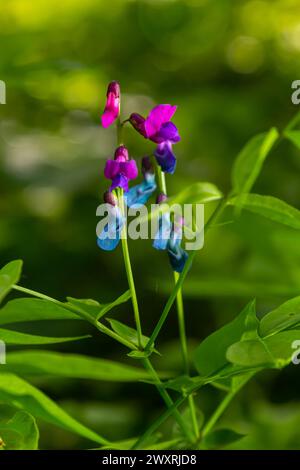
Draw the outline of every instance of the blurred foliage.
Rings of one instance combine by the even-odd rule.
[[[230,168],[237,153],[250,137],[275,125],[282,129],[297,109],[291,102],[291,81],[299,79],[300,51],[300,5],[298,0],[157,0],[62,0],[58,3],[47,0],[1,0],[0,77],[7,85],[7,105],[0,105],[0,238],[1,264],[19,257],[26,261],[22,284],[58,298],[68,295],[108,302],[127,289],[122,259],[118,250],[114,253],[100,252],[95,243],[96,209],[107,186],[102,174],[105,158],[112,155],[116,141],[114,130],[102,131],[99,119],[104,103],[107,83],[113,79],[120,80],[123,93],[122,116],[134,111],[146,113],[153,104],[166,102],[179,105],[175,120],[183,139],[176,147],[178,162],[176,175],[168,178],[170,193],[175,194],[196,181],[212,181],[225,192],[230,186]],[[198,341],[217,327],[232,319],[246,302],[256,295],[260,315],[299,292],[300,278],[300,238],[298,233],[245,212],[237,221],[211,230],[187,280],[185,291],[188,334]],[[45,383],[53,398],[65,401],[71,398],[70,409],[79,409],[86,423],[107,430],[113,440],[136,434],[161,410],[160,398],[145,385],[139,385],[139,402],[132,404],[137,388],[131,385],[70,383],[59,379],[55,386]],[[232,417],[237,432],[252,432],[238,444],[243,448],[299,448],[296,426],[300,409],[295,404],[300,390],[299,370],[292,366],[277,379],[256,379],[260,393],[252,386],[242,404],[244,414]],[[171,287],[172,277],[165,257],[151,248],[150,243],[137,241],[132,252],[145,332],[150,332]],[[272,154],[254,188],[257,193],[274,195],[299,208],[300,188],[299,182],[300,154],[289,142],[283,141]],[[161,350],[174,351],[164,358],[164,367],[178,367],[180,356],[174,341],[178,330],[171,315],[161,338]],[[97,337],[90,343],[78,343],[78,352],[113,358],[124,352],[107,338]],[[70,447],[82,444],[59,430],[56,437],[50,429],[43,437],[43,447]],[[151,147],[129,128],[125,137],[132,155],[139,158]],[[216,404],[216,390],[204,389],[199,400],[206,416]],[[82,333],[80,326],[66,323],[65,336]],[[118,316],[123,321],[133,321],[127,304]],[[120,404],[111,411],[113,400]],[[59,350],[70,351],[67,344]]]

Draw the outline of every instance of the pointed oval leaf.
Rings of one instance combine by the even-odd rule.
[[[283,201],[272,196],[267,196],[255,194],[247,194],[242,196],[231,198],[227,203],[260,215],[274,221],[298,230],[300,229],[300,211]]]
[[[5,370],[24,376],[45,375],[84,379],[101,380],[119,382],[134,382],[150,378],[148,372],[143,369],[104,359],[83,356],[75,354],[66,354],[39,350],[31,351],[13,352],[7,354]],[[165,376],[161,372],[159,376]]]
[[[15,407],[26,410],[34,416],[72,432],[76,433],[89,440],[105,445],[109,442],[99,435],[77,421],[68,414],[53,401],[42,392],[24,380],[11,373],[0,372],[0,401],[9,405],[13,404]]]
[[[271,128],[269,132],[257,135],[250,140],[238,155],[233,166],[232,175],[233,194],[249,193],[261,171],[264,162],[274,144],[280,136],[276,128]]]
[[[23,333],[11,330],[4,329],[0,328],[0,340],[7,344],[24,345],[30,345],[51,344],[60,343],[79,340],[88,338],[91,336],[87,335],[74,337],[48,337]]]
[[[39,431],[34,417],[25,411],[17,411],[12,418],[0,421],[0,437],[2,441],[2,447],[6,450],[34,450],[38,449]]]
[[[23,261],[21,260],[16,260],[10,262],[3,267],[0,271],[0,302],[4,298],[11,289],[14,284],[18,283],[21,274]]]
[[[259,329],[260,335],[263,337],[271,335],[279,332],[288,328],[296,327],[300,321],[300,296],[294,298],[289,300],[281,305],[277,308],[267,314],[261,319]]]
[[[228,362],[226,356],[226,352],[229,346],[238,341],[242,338],[242,335],[249,331],[249,325],[256,327],[257,323],[254,320],[254,316],[256,319],[255,305],[255,301],[251,301],[244,309],[234,320],[213,333],[202,341],[200,345],[196,349],[194,355],[194,360],[197,370],[203,375],[210,375],[225,366]]]
[[[31,298],[20,298],[9,301],[5,305],[0,311],[0,325],[22,322],[48,320],[81,320],[82,318],[77,314],[71,312],[62,306],[50,301],[46,300]]]

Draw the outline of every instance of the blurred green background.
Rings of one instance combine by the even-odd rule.
[[[104,106],[107,83],[117,79],[122,85],[122,117],[134,111],[145,114],[157,103],[178,104],[175,120],[183,139],[175,148],[178,159],[176,174],[167,180],[170,195],[197,181],[211,181],[226,192],[230,187],[230,168],[237,153],[250,137],[275,125],[281,129],[298,109],[291,102],[291,82],[300,78],[300,5],[298,0],[110,0],[59,0],[1,0],[0,77],[7,85],[7,105],[0,105],[0,249],[2,265],[11,259],[22,258],[25,263],[22,284],[61,299],[67,295],[109,301],[127,289],[120,249],[110,253],[100,252],[95,243],[96,209],[108,184],[103,177],[105,158],[112,156],[116,143],[115,129],[102,130],[99,118]],[[291,297],[300,294],[300,237],[298,233],[249,214],[243,214],[237,221],[210,231],[185,284],[187,328],[192,348],[217,327],[231,320],[251,298],[256,297],[260,315]],[[250,383],[223,417],[238,432],[250,433],[235,448],[299,448],[300,437],[299,418],[300,368],[291,366],[282,372],[265,372]],[[81,420],[113,440],[137,435],[164,408],[155,390],[145,384],[125,385],[54,379],[37,384]],[[151,242],[130,243],[145,333],[150,334],[172,286],[172,277],[166,257],[152,249]],[[277,196],[299,208],[299,191],[300,153],[284,140],[270,156],[256,185],[255,192]],[[174,310],[159,339],[159,348],[163,355],[157,362],[160,368],[180,370],[181,361]],[[104,336],[56,348],[125,361],[125,350]],[[84,445],[77,437],[43,425],[42,448],[70,448]],[[153,147],[128,127],[124,137],[133,157],[141,157]],[[196,400],[208,417],[223,393],[206,387]],[[131,307],[129,302],[114,313],[115,317],[132,325]],[[79,326],[65,323],[65,330],[77,333]],[[62,327],[48,323],[46,329],[54,333]],[[45,325],[34,328],[40,334]]]

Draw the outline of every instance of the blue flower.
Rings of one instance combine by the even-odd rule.
[[[107,191],[104,196],[104,200],[108,207],[108,222],[105,226],[100,234],[97,239],[97,244],[100,249],[107,251],[113,251],[118,245],[120,240],[121,232],[125,222],[125,218],[122,215],[120,209],[117,204],[117,200],[111,192]]]
[[[156,189],[155,175],[149,157],[144,157],[142,160],[142,172],[144,177],[143,182],[139,184],[130,188],[124,199],[128,207],[135,208],[139,208],[146,204],[146,203]]]
[[[182,226],[185,224],[182,218],[178,221],[171,222],[170,212],[164,212],[159,216],[158,229],[154,239],[153,246],[155,249],[162,250],[167,250],[170,263],[173,270],[179,273],[183,271],[188,255],[181,245],[182,239]],[[157,202],[160,203],[166,200],[166,196],[162,194],[159,194]]]

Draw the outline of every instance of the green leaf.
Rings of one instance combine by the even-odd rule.
[[[201,444],[201,449],[218,449],[222,448],[239,440],[246,436],[229,429],[218,429],[209,433],[202,439]]]
[[[205,375],[210,375],[225,366],[228,362],[226,356],[226,352],[229,346],[240,340],[245,333],[249,333],[253,334],[253,326],[255,323],[254,316],[256,316],[255,309],[255,301],[251,301],[244,309],[233,321],[227,324],[203,340],[200,345],[196,349],[194,355],[194,360],[196,367],[200,374]]]
[[[18,408],[26,410],[34,416],[72,432],[76,433],[89,440],[102,444],[106,444],[109,442],[77,421],[69,415],[53,401],[42,392],[24,380],[11,373],[0,372],[0,401],[7,404],[12,405]]]
[[[215,201],[221,199],[223,196],[222,192],[213,184],[208,182],[199,182],[185,188],[181,191],[175,196],[168,199],[168,203],[171,204],[201,203],[205,203]]]
[[[91,299],[78,299],[70,297],[67,297],[68,303],[67,301],[66,306],[73,306],[85,312],[94,320],[98,320],[102,317],[109,311],[113,308],[119,305],[128,301],[131,297],[130,289],[120,296],[115,300],[109,303],[103,304]]]
[[[227,359],[234,364],[241,366],[282,368],[290,363],[295,352],[292,342],[300,340],[300,330],[288,330],[266,338],[265,339],[244,341],[238,342],[230,346],[227,351]]]
[[[109,360],[89,357],[73,354],[68,354],[44,351],[34,351],[11,352],[7,354],[7,363],[4,369],[24,376],[46,375],[72,378],[113,381],[118,382],[135,382],[140,380],[149,379],[149,374],[145,370]]]
[[[181,413],[181,415],[186,424],[186,429],[188,429],[191,435],[195,435],[194,434],[193,416],[192,418],[190,407],[185,407]],[[197,425],[199,430],[202,428],[204,421],[204,414],[199,408],[195,407]],[[176,437],[181,437],[184,442],[186,438],[181,428],[177,422],[175,422],[173,429],[173,435],[176,439]],[[184,448],[186,449],[186,445]]]
[[[0,311],[0,325],[29,321],[52,320],[81,320],[82,318],[78,315],[69,311],[65,308],[51,301],[25,297],[27,298],[20,298],[9,301]]]
[[[4,300],[3,299],[11,289],[14,284],[18,283],[21,273],[23,261],[21,260],[16,260],[10,262],[3,267],[0,271],[0,301]]]
[[[183,375],[169,380],[163,384],[165,388],[166,388],[180,392],[184,395],[185,393],[186,395],[187,390],[198,384],[200,385],[201,381],[199,378],[192,378],[186,375]],[[203,380],[203,384],[205,384],[206,383],[204,379]]]
[[[11,418],[0,422],[0,438],[2,441],[2,447],[6,450],[34,450],[38,449],[39,431],[34,417],[24,411],[19,411]]]
[[[249,193],[261,171],[264,162],[274,144],[280,136],[276,128],[271,128],[269,132],[258,135],[252,138],[241,151],[237,157],[233,166],[232,175],[233,194]]]
[[[247,194],[242,196],[233,198],[228,201],[228,204],[245,209],[249,211],[260,215],[274,221],[298,230],[300,229],[300,211],[283,201],[272,196],[267,196],[255,194]]]
[[[284,133],[285,137],[287,137],[299,150],[300,148],[300,131],[298,130],[294,130],[292,131],[287,131]]]
[[[110,324],[113,330],[123,338],[127,340],[136,346],[138,346],[138,342],[137,331],[134,329],[114,319],[107,319],[107,320]],[[148,342],[149,338],[146,336],[142,335],[142,347],[145,347]]]
[[[294,298],[289,300],[281,305],[277,308],[267,314],[261,319],[259,329],[260,335],[263,337],[277,333],[288,328],[295,327],[300,321],[300,296]]]
[[[82,339],[90,338],[90,335],[79,336],[75,337],[48,337],[28,334],[10,330],[0,328],[0,340],[4,341],[6,344],[25,345],[30,345],[51,344],[60,343],[79,340]]]

